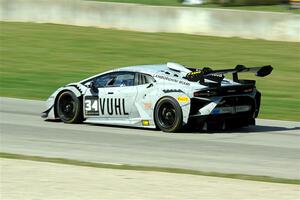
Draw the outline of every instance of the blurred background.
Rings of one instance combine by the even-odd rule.
[[[129,3],[133,3],[153,5],[177,6],[187,5],[189,6],[194,5],[192,6],[203,7],[211,7],[216,8],[214,7],[225,8],[231,7],[234,9],[244,9],[270,11],[283,11],[287,9],[295,9],[299,8],[299,0],[95,0],[98,1],[114,2]]]
[[[300,55],[300,21],[299,0],[187,0],[183,1],[171,0],[111,0],[103,1],[67,0],[0,0],[0,75],[0,95],[10,97],[45,100],[55,89],[67,83],[74,82],[109,69],[131,65],[165,63],[171,61],[194,67],[210,67],[214,69],[234,68],[238,63],[251,67],[271,64],[275,69],[270,76],[263,78],[256,78],[258,87],[262,92],[262,108],[259,117],[264,118],[300,121]],[[254,78],[253,75],[245,75],[246,78]]]

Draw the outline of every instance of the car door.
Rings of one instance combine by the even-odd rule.
[[[136,74],[137,78],[137,87],[138,93],[136,99],[136,104],[138,111],[134,117],[139,118],[146,119],[150,119],[152,115],[155,105],[157,94],[156,80],[150,75],[142,73],[138,73]]]
[[[135,85],[135,72],[112,72],[96,78],[92,81],[93,83],[93,87],[98,89],[97,91],[90,89],[86,94],[84,100],[84,106],[85,116],[90,116],[97,117],[105,119],[127,119],[131,116],[134,111],[135,107],[134,105],[137,94],[137,88]]]

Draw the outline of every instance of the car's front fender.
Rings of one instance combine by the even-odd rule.
[[[69,85],[62,87],[58,88],[54,93],[50,95],[48,99],[46,101],[46,108],[44,112],[42,112],[41,116],[46,119],[50,119],[48,120],[54,119],[52,120],[57,119],[57,117],[55,111],[55,105],[57,98],[62,92],[66,91],[70,91],[72,92],[78,97],[82,96],[85,92],[87,88],[80,84],[69,84]]]

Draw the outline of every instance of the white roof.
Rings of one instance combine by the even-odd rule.
[[[170,62],[166,64],[161,64],[141,65],[124,67],[108,71],[104,72],[101,73],[88,78],[81,81],[79,82],[81,83],[98,76],[104,74],[117,71],[127,71],[145,73],[151,75],[153,75],[159,73],[163,73],[168,76],[169,74],[171,77],[170,72],[172,75],[176,74],[180,76],[181,77],[185,75],[187,73],[191,71],[182,65],[175,63],[170,63]],[[164,73],[168,72],[170,73],[166,74]]]
[[[120,68],[117,70],[122,71],[132,71],[146,73],[150,74],[154,74],[158,72],[163,71],[175,70],[175,71],[187,73],[191,71],[190,70],[186,68],[182,65],[176,63],[172,63],[170,62],[166,64],[160,64],[144,65],[132,66]]]

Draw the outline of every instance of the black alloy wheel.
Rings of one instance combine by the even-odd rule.
[[[154,115],[155,115],[155,120],[157,127],[161,130],[165,132],[176,132],[181,129],[183,123],[182,120],[182,111],[180,106],[176,100],[174,98],[170,97],[165,97],[160,100],[157,103]]]
[[[56,109],[58,116],[63,122],[68,123],[81,123],[83,120],[82,105],[81,100],[77,98],[73,92],[69,91],[64,91],[66,92],[62,92],[58,97],[56,105]]]

